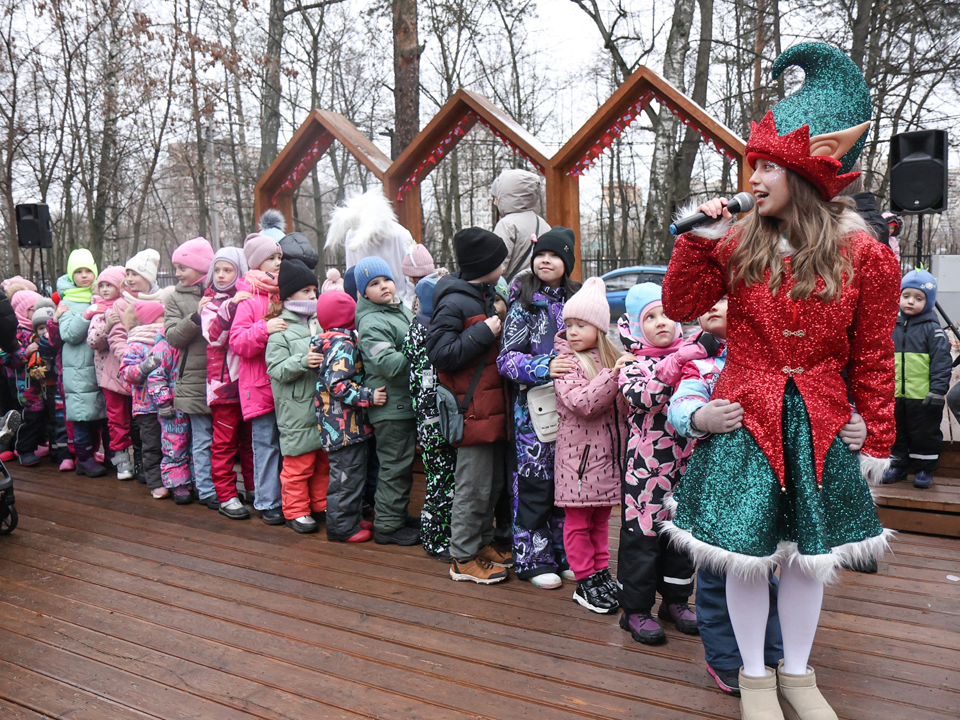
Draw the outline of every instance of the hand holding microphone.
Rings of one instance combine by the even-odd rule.
[[[669,227],[671,235],[680,235],[700,226],[713,223],[719,218],[729,219],[735,213],[747,212],[753,208],[755,204],[754,196],[748,192],[741,192],[728,201],[724,198],[716,199],[709,201],[698,208],[698,212],[678,220]]]

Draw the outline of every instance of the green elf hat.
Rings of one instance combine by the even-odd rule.
[[[790,48],[777,58],[771,71],[775,80],[789,67],[798,66],[804,69],[805,81],[800,90],[780,101],[766,114],[760,123],[752,123],[751,134],[746,147],[747,160],[753,167],[759,159],[770,160],[798,173],[814,185],[824,200],[831,200],[860,174],[850,171],[859,157],[865,143],[871,111],[870,93],[861,72],[849,57],[837,48],[823,43],[803,43]]]

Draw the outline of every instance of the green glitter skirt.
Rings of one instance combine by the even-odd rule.
[[[842,565],[880,557],[887,548],[890,532],[881,528],[869,487],[862,474],[858,457],[837,436],[826,454],[821,490],[817,487],[810,421],[801,394],[791,380],[784,394],[783,426],[786,492],[751,433],[744,427],[727,434],[715,435],[698,443],[675,494],[674,520],[663,524],[662,529],[697,562],[721,573],[733,572],[744,577],[764,576],[782,562],[798,563],[808,572],[829,583]]]

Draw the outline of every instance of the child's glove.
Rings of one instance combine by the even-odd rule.
[[[141,374],[145,377],[149,375],[159,366],[160,362],[156,356],[150,355],[139,363],[138,367]]]
[[[713,357],[719,354],[721,350],[720,342],[711,334],[703,330],[696,338],[696,343],[702,347],[706,353],[706,357]]]
[[[175,417],[175,410],[173,404],[163,405],[158,408],[158,415],[163,418],[167,419]]]
[[[945,403],[945,396],[940,394],[929,392],[922,402],[922,406],[942,407]]]
[[[83,318],[87,320],[91,320],[95,315],[107,312],[106,311],[106,308],[101,306],[98,304],[93,304],[86,309],[82,314]]]

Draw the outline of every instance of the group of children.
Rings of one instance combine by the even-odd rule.
[[[621,349],[609,339],[610,310],[601,278],[573,281],[575,235],[557,226],[532,238],[529,267],[508,288],[500,276],[508,250],[498,235],[479,228],[462,229],[453,240],[460,272],[437,270],[423,245],[412,248],[401,266],[417,296],[412,309],[397,299],[393,269],[377,255],[362,259],[343,277],[331,272],[322,286],[315,274],[317,255],[291,235],[255,233],[239,248],[214,249],[202,237],[184,243],[171,255],[178,284],[162,291],[156,284],[160,255],[149,249],[101,272],[87,250],[73,251],[54,302],[40,296],[28,280],[16,277],[2,283],[19,321],[19,350],[2,358],[24,410],[15,451],[24,466],[50,454],[66,469],[90,477],[105,476],[107,456],[119,479],[145,482],[154,498],[201,503],[232,519],[250,518],[250,503],[265,523],[312,534],[325,522],[328,541],[423,545],[428,554],[450,564],[450,578],[490,585],[507,579],[508,567],[540,589],[561,588],[564,579],[577,582],[573,600],[595,613],[622,612],[619,625],[641,644],[664,643],[663,621],[683,632],[721,638],[707,644],[712,674],[723,689],[735,688],[739,662],[723,668],[723,658],[737,655],[725,608],[723,577],[701,566],[697,602],[712,618],[702,623],[689,605],[696,570],[690,555],[659,531],[674,513],[673,495],[697,439],[742,428],[740,405],[710,398],[726,360],[726,299],[699,317],[700,330],[685,340],[681,326],[664,315],[660,285],[645,283],[630,289],[618,327]],[[932,275],[914,272],[904,278],[898,331],[898,413],[925,417],[942,406],[950,360],[940,352],[942,331],[923,325],[936,292]],[[902,478],[909,460],[927,462],[936,450],[906,436],[883,482]],[[421,448],[427,495],[419,518],[408,513],[416,448]],[[615,507],[621,512],[617,581],[610,573],[609,517]],[[856,414],[840,435],[856,451],[867,433]],[[543,409],[553,397],[556,409],[553,433],[543,430]],[[936,349],[924,362],[917,348],[901,349],[905,342]],[[374,524],[363,519],[373,483]]]

